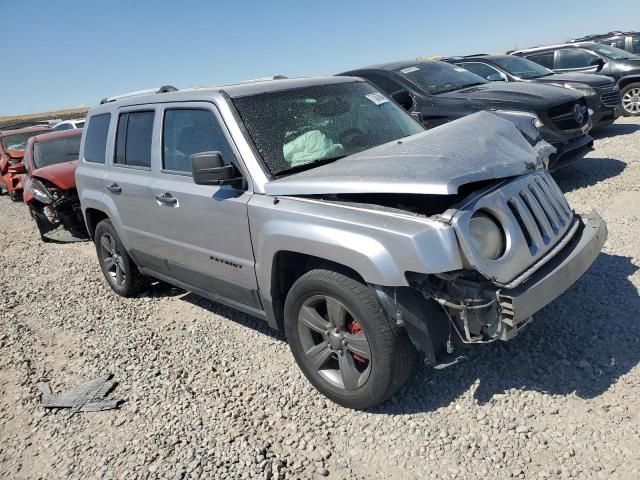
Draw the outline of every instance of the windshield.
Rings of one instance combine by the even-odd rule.
[[[40,142],[35,143],[33,160],[36,168],[40,168],[51,165],[76,160],[79,158],[79,152],[81,135],[55,140]]]
[[[270,172],[275,175],[306,169],[392,141],[424,131],[422,127],[400,107],[366,82],[350,82],[346,83],[322,85],[253,95],[234,99],[234,103],[251,137]]]
[[[595,44],[588,47],[588,48],[597,53],[609,59],[614,60],[620,60],[627,59],[638,58],[638,56],[624,50],[611,46],[599,44]]]
[[[524,79],[530,79],[539,78],[554,74],[553,71],[543,66],[524,58],[516,56],[506,57],[492,58],[492,62],[494,63],[512,75]]]
[[[433,61],[420,63],[396,70],[396,72],[406,78],[419,88],[431,94],[438,94],[458,90],[476,85],[488,83],[485,79],[462,68],[442,62]]]
[[[38,131],[33,132],[23,133],[7,136],[0,139],[2,143],[3,151],[6,152],[9,150],[25,151],[27,141],[31,137],[37,135],[44,132]]]

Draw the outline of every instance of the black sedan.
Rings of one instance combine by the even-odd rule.
[[[557,86],[575,90],[584,94],[591,114],[594,128],[601,127],[612,123],[622,112],[622,107],[620,91],[614,79],[607,76],[583,73],[566,73],[558,74],[543,66],[521,57],[506,55],[475,55],[463,57],[451,57],[443,60],[461,67],[490,81],[498,81],[513,82],[517,81],[539,83]]]
[[[552,161],[551,167],[557,167],[560,159],[565,153],[594,144],[588,133],[592,124],[584,95],[576,91],[551,86],[518,82],[509,83],[491,82],[460,67],[439,61],[404,61],[377,65],[349,71],[338,75],[362,77],[374,84],[421,121],[426,128],[431,128],[482,110],[495,111],[504,117],[520,121],[524,118],[529,118],[541,132],[543,138],[558,150]]]

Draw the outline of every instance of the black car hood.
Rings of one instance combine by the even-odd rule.
[[[466,100],[472,106],[482,109],[488,108],[503,109],[511,108],[526,111],[544,111],[551,107],[582,98],[582,94],[553,86],[522,82],[505,83],[501,82],[493,82],[438,95],[439,97]]]
[[[609,77],[602,75],[583,73],[562,73],[531,79],[532,82],[541,83],[562,83],[569,82],[580,83],[595,87],[606,87],[615,84],[615,80]]]
[[[375,193],[394,193],[444,195],[456,194],[461,186],[466,184],[521,175],[542,167],[542,162],[536,149],[529,144],[513,123],[488,112],[478,112],[442,126],[396,141],[384,144],[318,167],[271,181],[265,185],[266,195],[309,195]]]

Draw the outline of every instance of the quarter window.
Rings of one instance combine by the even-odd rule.
[[[105,157],[107,138],[110,120],[110,114],[106,113],[90,117],[86,133],[84,148],[84,159],[89,162],[105,164]]]
[[[220,152],[225,163],[231,163],[233,154],[224,132],[212,111],[203,109],[171,109],[165,111],[163,129],[163,170],[187,173],[191,173],[190,156],[197,153],[212,151]]]
[[[554,51],[549,52],[527,55],[526,58],[532,61],[550,69],[554,68]]]
[[[596,57],[592,54],[586,51],[579,49],[564,49],[558,51],[557,66],[558,69],[570,69],[587,68],[591,66],[591,61]]]
[[[142,111],[140,112],[130,112],[121,114],[119,118],[116,139],[116,151],[114,163],[126,165],[150,168],[151,164],[151,148],[154,117],[154,111]]]

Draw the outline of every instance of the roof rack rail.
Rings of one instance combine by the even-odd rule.
[[[100,101],[100,105],[111,102],[125,98],[141,95],[157,93],[164,93],[173,92],[179,90],[175,87],[170,85],[166,85],[161,87],[141,90],[126,93],[109,97],[104,98]]]

